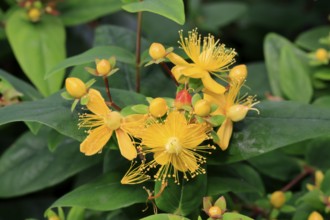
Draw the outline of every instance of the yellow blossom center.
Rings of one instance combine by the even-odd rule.
[[[182,147],[180,143],[178,138],[176,137],[170,137],[168,140],[168,141],[165,146],[166,151],[169,153],[174,154],[174,153],[178,155],[182,150]]]
[[[221,216],[222,212],[222,210],[217,206],[213,206],[207,211],[209,212],[209,216],[212,218],[219,218]]]
[[[121,124],[121,120],[122,116],[118,112],[114,111],[112,112],[111,112],[107,115],[108,116],[104,118],[104,122],[107,126],[109,128],[112,130],[115,130],[119,128]]]

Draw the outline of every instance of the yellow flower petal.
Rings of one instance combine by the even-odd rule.
[[[113,132],[113,131],[109,129],[104,125],[102,126],[100,126],[90,131],[89,135],[86,138],[80,145],[80,151],[86,155],[89,156],[97,153],[101,151],[110,138]]]
[[[209,74],[206,74],[202,79],[201,77],[204,87],[205,85],[205,88],[216,94],[224,94],[226,90],[226,88],[217,82],[213,79],[212,78]]]
[[[120,151],[122,156],[129,160],[131,160],[137,157],[137,151],[134,145],[133,144],[131,139],[127,133],[120,129],[116,129],[115,131]]]
[[[173,64],[178,65],[188,65],[188,62],[186,61],[180,56],[173,52],[170,53],[166,56]]]
[[[121,128],[122,129],[126,132],[135,137],[140,137],[142,132],[143,132],[145,123],[148,117],[147,115],[139,114],[132,114],[134,115],[129,115],[122,119]]]
[[[94,89],[90,89],[88,93],[89,100],[86,106],[92,112],[97,115],[107,115],[110,111],[103,98],[99,91],[98,91]]]
[[[181,156],[181,161],[185,162],[184,163],[184,165],[185,169],[190,171],[191,172],[195,172],[198,168],[198,166],[196,158],[193,153],[194,152],[188,151],[183,151]]]
[[[233,122],[229,119],[227,117],[219,129],[217,133],[219,137],[220,141],[218,144],[222,150],[226,150],[229,144],[230,139],[232,134],[233,128]]]
[[[209,127],[205,124],[190,124],[184,132],[185,134],[182,144],[183,146],[184,144],[185,148],[191,148],[189,149],[195,148],[205,140],[207,139],[207,135],[205,134],[209,131]]]
[[[171,70],[171,71],[176,79],[179,83],[183,84],[189,79],[187,78],[182,74],[182,69],[183,71],[186,67],[187,66],[183,66],[178,65],[174,66]]]
[[[196,66],[196,65],[192,66],[187,67],[181,71],[183,75],[188,76],[186,77],[197,78],[203,78],[210,75],[209,74],[206,70],[205,70]]]
[[[154,153],[154,158],[157,163],[161,165],[164,165],[170,162],[170,154],[169,154],[165,152],[158,152]]]

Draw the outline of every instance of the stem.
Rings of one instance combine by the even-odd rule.
[[[171,71],[168,67],[164,62],[159,63],[161,64],[161,65],[164,69],[170,76],[175,83],[177,87],[178,85],[179,87],[179,83],[178,82]]]
[[[306,166],[306,168],[305,166],[303,172],[298,175],[293,179],[285,186],[280,190],[284,192],[290,189],[301,180],[307,176],[308,175],[314,172],[315,171],[311,168]]]
[[[140,70],[141,52],[140,54],[141,48],[141,35],[142,17],[142,11],[138,12],[137,23],[137,27],[136,44],[136,92],[140,92],[140,83],[141,79],[140,74]],[[143,0],[139,0],[140,3]]]
[[[110,91],[109,82],[107,77],[103,77],[105,84],[106,92],[109,99],[109,102],[110,106],[114,107],[116,110],[120,111],[121,109],[120,107],[113,102]]]

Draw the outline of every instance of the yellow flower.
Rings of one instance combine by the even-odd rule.
[[[215,73],[223,72],[227,71],[230,65],[235,62],[234,58],[236,54],[235,50],[226,48],[224,44],[220,44],[219,40],[215,41],[214,36],[209,34],[208,36],[203,38],[198,33],[196,28],[188,33],[188,37],[183,37],[182,30],[180,33],[180,44],[182,48],[188,56],[192,61],[194,63],[188,63],[181,57],[173,52],[168,54],[167,57],[170,61],[176,65],[172,70],[173,73],[179,82],[181,77],[182,76],[201,79],[205,88],[217,94],[222,94],[226,91],[225,87],[216,82],[210,75],[211,74],[220,77]]]
[[[244,119],[246,115],[249,110],[254,110],[260,112],[256,109],[252,107],[258,103],[254,99],[254,97],[250,96],[246,97],[238,98],[240,90],[244,82],[242,81],[232,80],[230,84],[229,90],[224,94],[216,94],[208,90],[204,90],[204,99],[208,101],[217,105],[219,107],[211,114],[216,115],[224,115],[225,119],[218,130],[217,134],[219,138],[219,142],[217,143],[222,150],[226,150],[229,144],[233,129],[233,123]]]
[[[187,172],[192,178],[196,175],[205,173],[205,170],[200,165],[206,162],[206,158],[197,153],[198,151],[203,152],[213,148],[213,146],[205,145],[207,146],[199,146],[204,140],[208,139],[208,132],[210,131],[210,127],[205,123],[201,124],[189,123],[183,114],[178,111],[174,111],[169,113],[164,123],[156,120],[144,130],[141,136],[141,144],[144,153],[153,153],[153,160],[144,165],[145,169],[153,168],[160,164],[160,167],[155,176],[155,179],[163,182],[169,177],[173,177],[175,182],[179,184],[178,171],[183,172],[183,178],[188,179]]]
[[[324,175],[322,171],[318,170],[317,170],[314,175],[315,175],[315,185],[310,184],[306,184],[308,185],[306,186],[309,191],[311,191],[315,189],[320,189],[322,183],[324,178]]]
[[[129,160],[136,158],[137,152],[135,147],[128,132],[131,130],[134,130],[134,126],[139,123],[138,120],[132,120],[131,117],[123,118],[119,112],[113,111],[109,109],[99,91],[90,88],[89,93],[89,100],[86,106],[93,114],[81,114],[80,119],[79,127],[86,127],[91,129],[88,131],[88,135],[85,140],[81,143],[80,147],[80,151],[86,155],[93,155],[101,151],[112,135],[114,131],[118,140],[119,149],[122,155]]]

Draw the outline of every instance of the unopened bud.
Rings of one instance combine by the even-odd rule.
[[[152,116],[157,117],[161,117],[165,115],[167,111],[168,108],[165,99],[161,98],[154,98],[150,103],[149,108],[149,112],[150,112]]]
[[[96,65],[97,74],[100,76],[104,76],[108,74],[110,72],[111,68],[110,62],[108,60],[104,59],[103,59],[99,61],[98,61]]]
[[[239,83],[245,82],[243,81],[246,79],[247,75],[247,69],[246,65],[242,64],[236,66],[230,70],[229,75],[230,80],[235,81]]]
[[[48,217],[48,220],[62,220],[57,216],[50,216],[52,217]]]
[[[237,122],[242,120],[246,117],[248,110],[249,112],[249,107],[244,105],[238,104],[236,104],[232,106],[227,110],[227,112],[226,116],[234,122]]]
[[[282,207],[286,200],[285,196],[283,191],[276,191],[272,193],[270,198],[270,202],[273,207],[278,208]]]
[[[179,109],[180,109],[185,105],[191,105],[192,96],[190,94],[186,89],[182,89],[184,90],[179,91],[176,96],[174,103],[176,108]]]
[[[66,79],[65,84],[66,89],[69,94],[73,97],[77,99],[79,99],[85,95],[86,95],[87,91],[87,88],[85,84],[78,78],[72,77],[70,77]]]
[[[327,61],[329,57],[328,51],[323,48],[320,48],[316,50],[315,55],[316,59],[321,62],[327,62]]]
[[[40,19],[42,13],[41,13],[40,9],[36,8],[31,8],[28,12],[28,16],[31,21],[34,22],[38,22]]]
[[[308,216],[308,220],[324,220],[324,219],[321,214],[316,211],[314,211]]]
[[[217,219],[221,217],[222,211],[218,206],[213,206],[208,210],[208,214],[210,218],[214,218]]]
[[[163,45],[159,43],[152,43],[149,49],[149,55],[153,58],[151,59],[156,60],[162,58],[166,56],[166,51]]]
[[[202,100],[198,100],[195,104],[194,107],[194,111],[196,115],[203,117],[209,115],[210,111],[211,111],[211,107],[210,103],[206,100],[204,99],[200,99]]]

